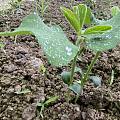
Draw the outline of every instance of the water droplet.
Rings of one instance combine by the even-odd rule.
[[[67,52],[71,52],[73,50],[71,48],[67,46],[66,49]]]
[[[37,14],[35,10],[34,12],[32,13],[36,15]]]
[[[106,35],[106,39],[111,39],[111,35]]]
[[[67,46],[65,49],[66,49],[67,53],[67,55],[70,55],[68,56],[72,55],[72,48],[71,48]]]

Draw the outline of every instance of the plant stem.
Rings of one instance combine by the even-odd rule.
[[[76,65],[77,57],[79,53],[80,56],[80,53],[81,55],[84,49],[84,48],[83,46],[80,50],[79,52],[78,50],[78,52],[74,58],[72,64],[71,69],[70,82],[68,86],[70,86],[73,82],[73,78]],[[81,38],[79,35],[76,43],[77,47],[79,45],[78,42],[78,41],[82,41],[80,40]],[[69,103],[70,95],[70,90],[68,88],[68,101]]]
[[[77,54],[74,58],[72,63],[71,70],[70,83],[71,85],[73,83],[73,79],[75,68],[77,59],[78,53]]]
[[[82,45],[80,51],[78,51],[78,52],[74,58],[72,63],[71,70],[70,83],[71,85],[73,82],[73,78],[76,65],[76,61],[77,61],[78,54],[81,55],[83,51],[84,47]],[[81,37],[79,35],[76,43],[77,46],[81,44],[78,44],[80,40],[80,43],[82,43]]]
[[[81,81],[81,82],[82,87],[87,80],[89,75],[89,74],[91,71],[93,67],[99,56],[101,52],[98,51],[95,56],[87,70],[86,74],[84,75]]]

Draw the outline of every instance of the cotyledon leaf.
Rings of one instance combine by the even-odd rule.
[[[88,48],[89,48],[95,51],[103,51],[114,48],[115,47],[120,43],[120,11],[118,14],[109,20],[101,22],[100,23],[99,25],[108,25],[112,26],[112,30],[106,32],[100,35],[101,34],[90,35],[85,36],[87,37],[87,44]]]
[[[66,65],[74,58],[78,51],[78,47],[77,47],[74,45],[69,41],[64,33],[60,27],[56,26],[49,27],[45,24],[44,23],[41,19],[37,14],[31,13],[33,14],[31,14],[24,18],[20,26],[21,27],[16,28],[15,31],[9,32],[0,32],[0,36],[12,36],[19,35],[34,34],[37,39],[39,43],[42,47],[43,48],[45,53],[48,58],[49,62],[53,65],[58,66],[62,66]]]

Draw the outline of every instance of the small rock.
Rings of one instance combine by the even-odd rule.
[[[8,72],[9,73],[14,71],[18,68],[15,66],[13,65],[15,64],[12,64],[4,66],[4,70]]]
[[[78,113],[80,110],[80,108],[79,107],[75,107],[75,109]]]
[[[31,56],[31,60],[29,62],[33,67],[39,69],[40,66],[44,64],[43,63],[41,59],[40,58],[32,57]]]
[[[29,105],[26,109],[25,108],[22,114],[22,118],[25,120],[33,120],[33,119],[36,115],[36,105],[35,104],[31,104],[33,105]]]
[[[13,93],[14,92],[14,88],[12,88],[10,87],[7,91],[7,93]]]
[[[16,85],[15,88],[15,92],[20,92],[21,90],[21,86],[20,85]]]
[[[27,47],[23,47],[19,46],[15,48],[16,54],[20,54],[18,53],[24,54],[29,53],[29,49]]]
[[[3,77],[0,78],[1,83],[5,83],[3,84],[8,85],[11,83],[11,79],[8,77],[3,76]]]
[[[68,115],[64,114],[63,116],[62,114],[61,120],[68,120],[69,119]]]

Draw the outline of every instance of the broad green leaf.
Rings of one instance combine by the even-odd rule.
[[[102,22],[98,25],[101,25],[112,26],[112,30],[106,32],[102,34],[94,35],[86,35],[87,39],[87,44],[88,48],[89,48],[95,51],[103,51],[114,48],[115,47],[120,43],[120,11],[118,14],[109,20]]]
[[[78,47],[77,47],[74,45],[69,41],[64,33],[61,28],[56,26],[52,27],[48,27],[41,19],[37,14],[30,14],[29,16],[25,17],[23,21],[20,26],[21,27],[16,28],[15,31],[11,32],[0,32],[0,36],[9,36],[13,35],[13,36],[17,35],[21,35],[32,34],[36,37],[39,43],[42,47],[49,61],[52,65],[58,66],[62,66],[66,65],[74,58],[78,51]]]
[[[71,72],[63,71],[61,74],[62,79],[65,84],[69,85],[70,83],[70,78]]]
[[[48,106],[50,104],[57,101],[59,97],[57,96],[53,96],[55,97],[51,97],[46,101],[44,102],[44,106]]]
[[[111,12],[112,16],[113,16],[117,15],[120,11],[120,10],[118,6],[114,6],[111,8]]]
[[[93,82],[95,86],[101,86],[101,78],[97,76],[90,76],[90,80]]]
[[[71,90],[78,95],[82,93],[83,87],[78,83],[77,82],[73,83],[73,84],[69,86],[70,91]]]
[[[80,26],[79,21],[76,17],[74,13],[69,9],[64,7],[61,7],[61,9],[64,15],[68,21],[78,34],[80,30]]]
[[[90,27],[85,30],[83,34],[87,35],[88,34],[99,34],[104,33],[104,32],[112,29],[112,26],[108,26],[99,25],[91,27]]]

